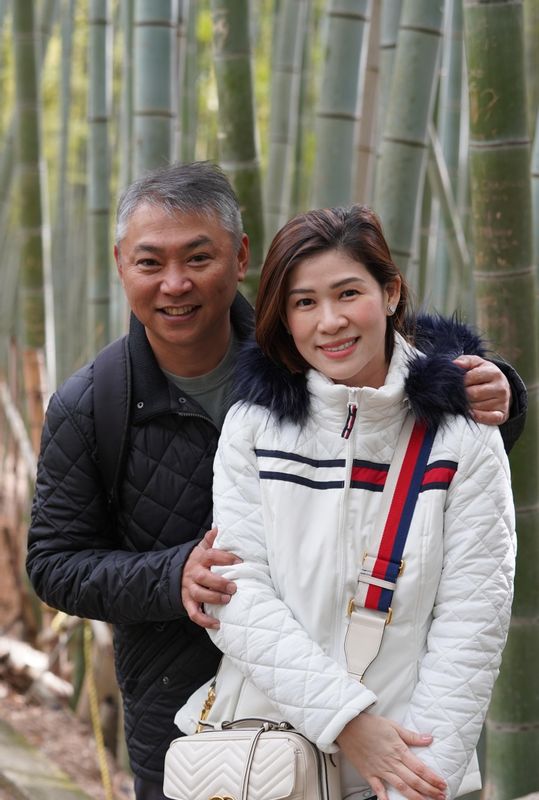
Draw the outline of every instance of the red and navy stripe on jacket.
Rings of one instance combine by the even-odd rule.
[[[282,462],[282,469],[259,469],[259,480],[274,480],[294,483],[317,489],[344,489],[343,479],[328,480],[328,475],[334,468],[336,477],[345,465],[345,459],[312,459],[295,453],[279,450],[256,449],[255,453],[259,459],[271,458]],[[350,483],[351,488],[377,492],[381,492],[384,487],[389,467],[387,464],[354,459]],[[432,489],[447,490],[459,465],[455,462],[448,460],[438,460],[428,464],[423,475],[419,491],[421,492]],[[293,470],[296,464],[306,465],[312,469],[310,478]],[[317,477],[317,470],[324,470],[326,480]]]

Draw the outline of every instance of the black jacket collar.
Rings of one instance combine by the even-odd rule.
[[[202,414],[200,406],[168,380],[159,366],[147,338],[144,327],[131,312],[128,337],[132,376],[132,419],[135,424],[140,424],[152,416],[171,411],[192,414]],[[252,335],[254,325],[254,312],[248,301],[238,292],[231,308],[231,323],[241,343]]]

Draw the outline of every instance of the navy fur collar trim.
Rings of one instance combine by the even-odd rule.
[[[455,317],[448,319],[440,316],[420,315],[407,321],[405,333],[426,357],[416,356],[410,359],[409,372],[405,382],[405,389],[414,417],[432,427],[439,426],[447,415],[462,415],[470,419],[470,409],[466,396],[462,369],[453,363],[453,359],[463,354],[485,355],[485,347],[479,336]],[[288,421],[302,425],[309,415],[310,399],[305,374],[295,374],[269,360],[254,341],[250,341],[242,349],[238,362],[234,400],[262,406],[275,415],[280,422]]]

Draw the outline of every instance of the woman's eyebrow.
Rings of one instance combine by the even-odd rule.
[[[359,276],[351,276],[338,281],[330,285],[329,289],[335,289],[352,283],[359,282],[366,283],[365,279],[364,279]],[[317,290],[310,288],[305,288],[298,287],[288,291],[289,296],[295,294],[310,294],[315,292]]]

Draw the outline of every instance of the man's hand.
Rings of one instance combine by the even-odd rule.
[[[368,781],[378,800],[387,800],[386,784],[392,787],[409,800],[423,800],[428,797],[437,800],[445,800],[446,782],[429,768],[409,750],[411,746],[429,746],[432,742],[432,737],[412,732],[383,717],[366,712],[362,712],[348,723],[337,738],[337,743],[345,755]]]
[[[511,390],[508,380],[498,367],[493,363],[474,355],[462,355],[454,361],[466,371],[464,378],[467,396],[470,403],[472,414],[476,422],[492,425],[500,425],[508,419],[511,399]]]
[[[236,590],[236,584],[210,571],[213,565],[229,565],[240,563],[241,559],[225,550],[213,549],[213,544],[217,534],[217,528],[212,528],[192,551],[183,568],[181,588],[181,596],[183,604],[191,620],[201,626],[206,628],[219,629],[219,622],[215,618],[205,613],[203,609],[203,603],[220,604],[225,604],[229,602],[231,596]]]

